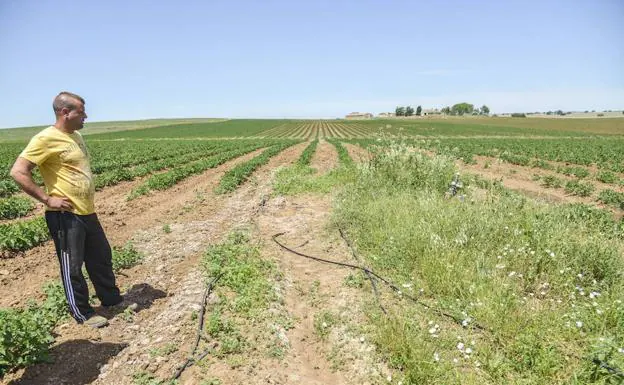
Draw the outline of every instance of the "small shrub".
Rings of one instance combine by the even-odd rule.
[[[593,191],[595,190],[595,186],[589,182],[583,182],[576,180],[571,180],[566,183],[565,188],[566,193],[567,193],[579,196],[584,197],[590,196]]]
[[[562,187],[563,183],[563,181],[559,178],[555,176],[551,175],[547,175],[542,178],[542,184],[544,187],[551,188],[558,188]]]
[[[588,176],[590,172],[586,169],[582,167],[567,166],[559,169],[558,172],[568,176],[575,176],[578,178],[584,178]]]
[[[112,262],[113,266],[113,271],[117,272],[121,270],[126,269],[135,265],[139,263],[143,259],[143,255],[136,250],[131,242],[127,242],[123,247],[114,247],[113,250]]]
[[[624,194],[610,189],[606,189],[599,192],[598,200],[603,203],[614,206],[624,209]]]
[[[316,333],[321,339],[325,340],[331,332],[331,328],[338,322],[337,316],[328,311],[323,311],[315,315],[314,320],[314,328]]]
[[[610,171],[600,171],[596,177],[597,180],[604,183],[611,184],[615,183],[617,181],[617,177],[616,174]]]
[[[46,300],[41,304],[30,304],[26,309],[0,309],[0,378],[9,371],[47,359],[48,349],[55,339],[51,332],[58,322],[66,317],[66,303],[63,288],[59,283],[48,284],[44,289]]]

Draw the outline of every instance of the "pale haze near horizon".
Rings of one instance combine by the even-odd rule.
[[[6,0],[0,2],[0,94],[0,128],[48,124],[53,121],[51,99],[61,90],[76,92],[86,98],[89,121],[101,121],[183,117],[336,118],[353,111],[378,113],[393,110],[397,104],[438,108],[460,102],[488,105],[493,113],[559,110],[616,110],[624,108],[624,5],[621,1],[524,1],[467,3],[462,1],[428,2],[397,1],[233,2],[183,2],[115,1],[101,2]]]

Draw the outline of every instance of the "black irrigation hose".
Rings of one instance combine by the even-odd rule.
[[[410,299],[413,302],[433,311],[438,314],[454,320],[456,323],[461,324],[462,320],[448,313],[433,307],[408,294],[403,293],[398,286],[390,281],[371,270],[365,267],[355,265],[351,264],[328,260],[304,254],[290,248],[279,242],[276,238],[286,233],[282,232],[283,233],[278,233],[272,236],[273,241],[281,247],[286,250],[297,255],[320,262],[327,263],[359,270],[364,271],[364,272],[373,276],[388,286],[403,297]],[[486,331],[487,329],[475,323],[473,323],[469,326],[475,329]]]
[[[373,291],[376,297],[381,310],[386,316],[387,312],[383,306],[380,297],[375,280],[370,272],[366,271],[366,274],[370,280]],[[360,260],[356,254],[349,240],[346,236],[341,228],[339,228],[340,235],[346,243],[350,250],[352,255],[358,264],[361,264]]]
[[[204,352],[199,358],[195,359],[194,356],[196,351],[203,332],[204,322],[205,309],[208,297],[217,281],[220,279],[223,274],[220,274],[208,282],[203,297],[199,316],[199,320],[197,330],[197,334],[196,338],[194,342],[193,348],[184,364],[180,367],[178,369],[172,378],[172,380],[178,379],[184,370],[188,367],[192,366],[194,362],[198,361],[202,359],[207,355],[209,351]]]
[[[327,263],[359,270],[363,271],[369,276],[382,311],[387,314],[380,301],[379,294],[373,281],[372,276],[378,279],[403,296],[424,307],[435,312],[440,315],[453,319],[457,323],[461,324],[461,320],[454,316],[441,310],[432,307],[407,294],[402,293],[398,287],[390,281],[380,276],[371,270],[365,267],[329,260],[304,254],[288,247],[278,241],[276,238],[286,233],[282,232],[272,236],[273,241],[282,248],[294,254],[320,262]],[[613,375],[617,376],[624,379],[624,372],[618,368],[611,366],[606,362],[597,358],[580,357],[573,354],[568,355],[580,360],[588,360],[592,362],[596,365],[606,370]],[[341,236],[345,241],[351,250],[353,256],[360,263],[350,242],[346,237],[341,229],[339,229]],[[492,330],[474,323],[470,327],[483,331],[492,333]],[[307,244],[307,241],[302,244]]]
[[[593,358],[592,361],[596,365],[605,369],[612,374],[624,379],[624,372],[621,370],[615,367],[609,366],[610,365],[606,362],[597,358]]]

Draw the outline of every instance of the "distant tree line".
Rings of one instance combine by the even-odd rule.
[[[398,116],[414,116],[412,115],[420,116],[422,112],[422,108],[419,104],[419,107],[418,105],[415,111],[414,108],[410,106],[400,107],[402,106],[397,106],[395,109],[395,115]]]
[[[475,108],[473,104],[467,103],[459,103],[452,106],[453,107],[448,106],[441,109],[440,112],[443,114],[456,116],[469,115],[489,115],[490,111],[489,107],[485,105],[479,108]],[[415,115],[420,117],[422,113],[422,108],[419,104],[415,110],[410,106],[397,106],[395,110],[395,115],[398,116],[406,116],[406,117]]]
[[[455,116],[472,115],[489,115],[490,111],[489,107],[486,104],[479,108],[475,108],[473,104],[467,103],[458,103],[450,107],[448,106],[441,109],[441,111],[443,114]]]

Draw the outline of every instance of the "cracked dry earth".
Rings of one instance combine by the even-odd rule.
[[[345,287],[344,281],[350,271],[304,259],[280,249],[270,238],[274,233],[285,232],[282,241],[299,247],[300,251],[332,259],[353,262],[344,241],[327,227],[331,209],[330,197],[309,196],[290,198],[271,196],[271,182],[276,168],[294,163],[308,143],[302,143],[286,149],[256,171],[246,183],[229,195],[215,195],[212,191],[225,171],[257,154],[252,153],[186,180],[169,190],[126,202],[125,196],[142,181],[125,183],[98,193],[98,210],[111,244],[118,245],[130,240],[145,257],[141,264],[118,274],[118,283],[123,292],[139,306],[134,313],[108,313],[99,307],[95,309],[111,320],[108,327],[96,330],[67,321],[55,329],[57,337],[50,354],[51,362],[34,365],[7,375],[0,383],[6,385],[31,384],[35,385],[122,384],[157,383],[153,382],[138,382],[137,373],[145,373],[158,380],[170,379],[189,354],[196,336],[197,322],[193,317],[200,309],[206,282],[199,265],[201,256],[209,245],[221,242],[228,233],[237,228],[249,230],[253,240],[261,244],[261,256],[276,262],[282,278],[272,282],[282,301],[271,305],[292,320],[292,329],[275,331],[283,344],[285,353],[281,359],[251,351],[249,359],[234,366],[219,358],[208,356],[202,362],[185,369],[178,384],[208,384],[211,379],[218,379],[220,384],[358,384],[378,383],[388,375],[388,370],[377,358],[360,325],[364,318],[362,291]],[[0,281],[2,291],[1,306],[22,306],[28,298],[42,297],[38,288],[47,281],[59,278],[52,245],[48,243],[11,260],[0,260],[11,273],[11,278]],[[327,330],[326,338],[319,338],[314,320],[323,312],[329,312],[339,321]],[[158,353],[172,346],[176,348],[167,354]],[[333,158],[335,154],[329,153],[322,156]],[[331,151],[330,147],[322,146],[323,151]],[[208,309],[215,298],[209,298]]]

